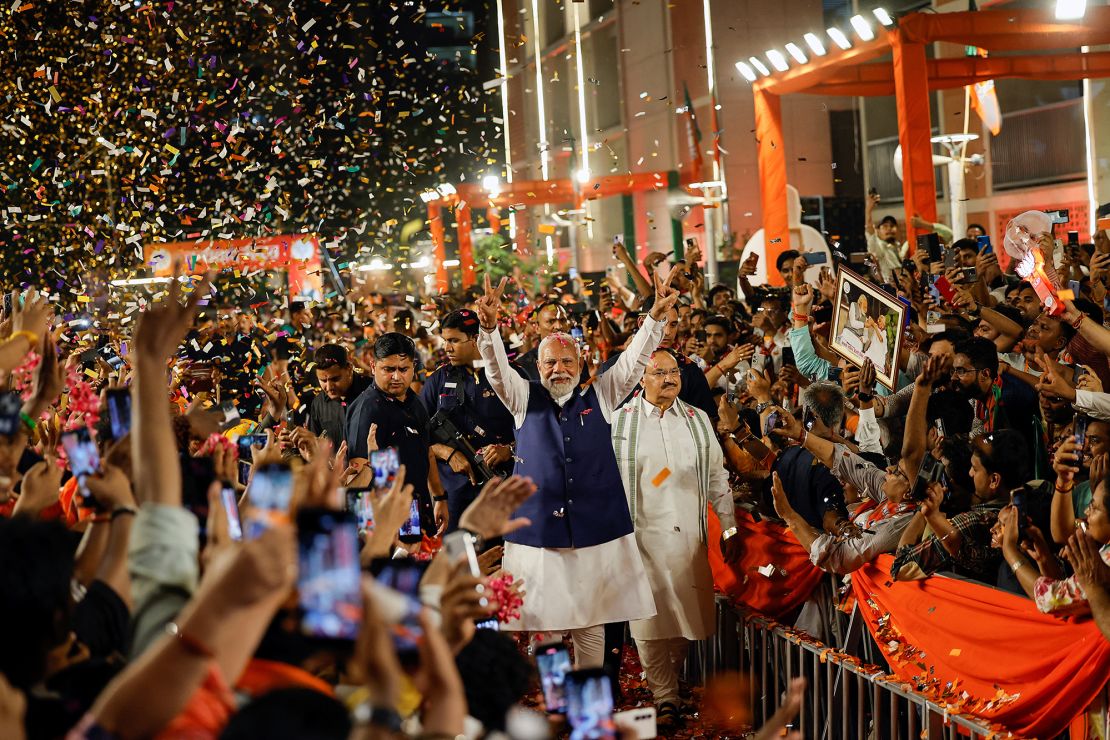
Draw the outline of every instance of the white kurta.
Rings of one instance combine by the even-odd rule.
[[[525,583],[526,592],[520,618],[502,626],[503,630],[544,631],[565,631],[609,623],[642,619],[655,613],[655,603],[633,533],[614,540],[584,548],[543,548],[508,542],[504,544],[503,568]],[[657,347],[666,324],[649,316],[613,367],[596,379],[593,385],[603,417],[610,422],[616,406],[635,387],[642,375],[652,348]],[[478,344],[490,385],[513,415],[516,428],[520,428],[526,416],[530,384],[510,368],[500,334],[481,329]],[[560,406],[565,405],[573,395],[552,399]]]
[[[655,600],[657,613],[654,617],[631,622],[631,634],[635,639],[648,640],[682,637],[693,640],[705,639],[715,630],[714,588],[707,547],[701,540],[700,523],[702,514],[700,505],[697,448],[678,404],[673,404],[661,417],[658,409],[640,395],[628,403],[638,404],[641,417],[637,426],[636,457],[640,502],[636,512],[635,535]],[[712,439],[709,449],[709,500],[721,521],[722,530],[735,526],[734,507],[719,443]],[[664,467],[671,471],[657,486],[655,481]],[[685,406],[699,415],[705,412]]]

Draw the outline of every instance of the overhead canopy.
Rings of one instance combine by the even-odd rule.
[[[933,223],[937,220],[929,105],[929,90],[956,88],[992,79],[1015,78],[1050,80],[1069,80],[1110,76],[1110,52],[1080,52],[1079,47],[1110,44],[1110,6],[1090,7],[1082,21],[1056,22],[1052,8],[1002,9],[945,13],[914,13],[899,19],[896,28],[882,31],[874,39],[843,50],[834,47],[828,54],[753,82],[762,205],[768,264],[773,264],[780,253],[791,248],[787,215],[785,143],[782,134],[780,96],[795,93],[858,96],[896,96],[900,145],[903,153],[903,188],[908,239],[913,246],[916,234],[911,219],[916,214]],[[985,49],[994,56],[927,59],[925,45],[942,41]],[[1050,55],[1012,55],[1011,51],[1056,51]],[[773,282],[782,279],[772,271],[767,271]],[[889,52],[890,61],[878,61]]]

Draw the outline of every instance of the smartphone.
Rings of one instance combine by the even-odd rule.
[[[1079,381],[1086,371],[1082,365],[1076,363],[1071,366],[1073,370],[1073,377],[1071,383],[1073,386],[1077,386]]]
[[[221,489],[221,501],[227,518],[229,535],[232,540],[238,542],[243,539],[243,532],[237,498],[237,492],[234,486],[224,484]]]
[[[566,676],[566,716],[571,729],[570,740],[616,740],[617,730],[613,715],[614,704],[609,676],[603,667],[568,672]]]
[[[982,254],[993,254],[993,249],[990,238],[988,235],[977,236],[976,242]]]
[[[444,537],[444,546],[450,563],[454,564],[465,558],[468,563],[470,572],[473,577],[480,578],[482,574],[477,552],[474,546],[473,539],[470,534],[461,530],[457,530]]]
[[[969,283],[973,283],[978,280],[977,269],[973,267],[960,269],[960,274],[961,276],[960,281],[965,284]]]
[[[267,434],[254,434],[240,435],[237,440],[237,446],[240,461],[251,462],[253,458],[252,446],[264,447],[267,442]]]
[[[792,365],[791,366],[795,365],[795,357],[791,347],[783,347],[781,354],[782,366]]]
[[[105,345],[97,352],[113,370],[119,370],[124,364],[124,360],[114,350],[110,345]]]
[[[842,375],[843,369],[838,366],[829,366],[827,374],[827,379],[831,382],[839,383]]]
[[[409,516],[399,529],[400,538],[402,542],[411,543],[421,541],[422,537],[420,508],[418,500],[414,497],[411,502]]]
[[[584,340],[584,333],[581,327],[575,326],[570,328],[570,334],[577,342],[582,343]]]
[[[247,521],[246,535],[250,539],[256,538],[265,530],[289,521],[289,505],[292,493],[292,471],[288,466],[277,464],[268,464],[256,470],[248,490],[248,497],[251,507],[251,513]]]
[[[0,396],[0,435],[7,436],[13,436],[20,432],[22,404],[21,396],[14,392],[2,392]]]
[[[563,643],[559,641],[538,646],[535,652],[535,658],[541,682],[545,706],[548,713],[565,714],[567,707],[566,684],[567,675],[573,670],[568,650]]]
[[[809,407],[805,407],[803,414],[803,426],[807,431],[811,431],[816,419],[814,412]]]
[[[924,233],[916,236],[917,248],[926,250],[929,256],[929,262],[937,262],[941,261],[942,257],[941,247],[938,235],[934,232]]]
[[[1070,246],[1079,246],[1079,232],[1076,230],[1069,230],[1067,233],[1067,244]]]
[[[388,447],[370,453],[370,464],[374,472],[374,484],[376,488],[383,489],[392,486],[400,466],[398,449],[394,447]]]
[[[957,250],[951,248],[944,251],[944,267],[948,269],[956,267],[959,256]]]
[[[112,439],[119,440],[129,433],[131,428],[131,394],[127,388],[109,389],[106,394],[106,401],[109,418]]]
[[[374,531],[374,517],[371,497],[373,490],[369,488],[346,488],[345,493],[345,510],[355,517],[357,528],[360,534],[368,534]]]
[[[804,252],[802,255],[807,265],[814,265],[827,264],[828,260],[828,255],[823,252]]]
[[[297,513],[298,563],[298,598],[301,616],[301,631],[313,638],[331,641],[353,642],[358,635],[362,620],[361,569],[356,522],[352,515],[328,509],[302,508]]]
[[[1090,417],[1078,415],[1075,418],[1073,431],[1078,449],[1078,464],[1082,464],[1084,449],[1086,441],[1086,435]]]
[[[1065,224],[1070,222],[1070,214],[1068,209],[1058,209],[1060,210],[1046,212],[1046,215],[1050,216],[1052,224]]]
[[[1026,529],[1026,522],[1028,515],[1028,504],[1025,487],[1021,487],[1011,492],[1011,502],[1015,509],[1017,516],[1018,538],[1019,542],[1025,539]]]
[[[910,300],[904,296],[898,296],[897,300],[905,306],[904,319],[904,328],[908,330],[910,326],[912,318],[911,312],[912,304]]]
[[[402,663],[410,663],[417,658],[419,643],[423,636],[423,631],[419,618],[422,607],[419,597],[419,585],[425,569],[423,564],[410,560],[389,560],[377,576],[377,581],[403,597],[403,607],[392,621],[392,635],[394,646]]]
[[[1080,281],[1072,280],[1068,280],[1068,289],[1072,292],[1073,296],[1073,300],[1081,298],[1081,285]]]
[[[910,501],[924,501],[927,497],[927,489],[930,484],[942,480],[944,473],[944,464],[930,453],[926,453],[919,468],[918,474],[906,498]]]
[[[955,297],[955,291],[950,281],[943,275],[939,275],[934,282],[934,286],[937,292],[942,299],[949,302]]]
[[[771,411],[768,415],[764,423],[764,435],[770,435],[772,430],[782,427],[782,419],[778,411]]]
[[[61,441],[69,462],[70,469],[77,481],[80,493],[87,498],[91,495],[86,486],[86,480],[88,476],[96,474],[100,469],[100,463],[99,454],[95,443],[92,439],[88,428],[82,427],[74,431],[65,433],[61,437]]]
[[[934,422],[934,427],[939,438],[943,439],[947,437],[943,418],[937,418]]]

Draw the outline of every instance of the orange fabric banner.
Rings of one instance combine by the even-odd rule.
[[[853,589],[864,619],[891,666],[895,676],[949,708],[950,713],[967,713],[991,721],[1022,737],[1055,737],[1080,715],[1110,679],[1110,644],[1091,620],[1069,621],[1040,613],[1031,600],[982,585],[939,576],[917,581],[890,581],[891,556],[885,554],[852,574]]]
[[[754,90],[757,154],[761,189],[762,226],[764,231],[765,263],[768,284],[783,285],[782,277],[774,267],[778,256],[790,248],[790,240],[787,195],[787,182],[786,161],[783,140],[781,104],[780,97],[767,92],[756,86]]]
[[[791,533],[787,532],[780,524],[765,521],[757,522],[746,512],[737,511],[737,534],[744,546],[741,561],[733,565],[725,563],[720,548],[721,527],[715,513],[710,509],[708,532],[710,563],[717,590],[757,612],[775,619],[792,611],[806,601],[824,574],[809,561],[808,553]]]

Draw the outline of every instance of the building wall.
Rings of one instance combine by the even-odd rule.
[[[618,0],[604,13],[606,2],[578,3],[534,0],[505,0],[507,54],[512,77],[508,83],[513,170],[517,179],[541,179],[537,143],[540,138],[535,61],[536,47],[540,48],[547,136],[551,140],[549,178],[569,177],[579,168],[579,156],[566,139],[568,130],[577,148],[581,140],[572,15],[577,4],[582,32],[589,167],[591,175],[674,171],[690,164],[682,111],[688,89],[700,133],[704,180],[711,180],[714,133],[712,103],[708,92],[704,0]],[[759,228],[760,210],[751,88],[735,70],[734,62],[793,38],[822,23],[822,0],[781,0],[771,9],[761,0],[711,0],[717,87],[717,113],[723,170],[729,201],[717,216],[742,238]],[[611,263],[611,236],[622,234],[641,256],[648,251],[671,252],[677,235],[703,237],[707,215],[688,195],[663,188],[626,199],[615,197],[588,203],[587,225],[579,229],[579,269],[598,272]],[[804,195],[833,195],[834,175],[827,109],[852,105],[850,100],[798,96],[784,100],[784,122],[788,151],[788,179]],[[571,206],[556,203],[549,208],[531,208],[532,233],[526,238],[534,248],[544,249],[547,235],[538,232],[547,212]],[[550,235],[566,266],[569,238],[565,229]],[[537,9],[541,23],[539,45],[531,18]],[[672,225],[672,217],[683,215],[678,229]]]

